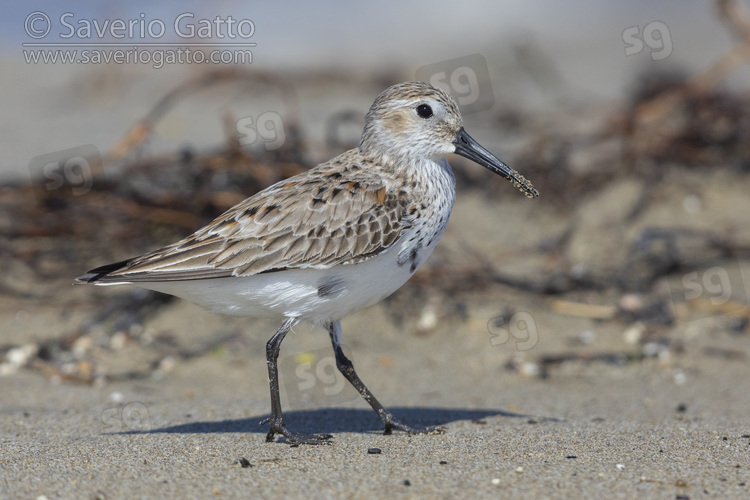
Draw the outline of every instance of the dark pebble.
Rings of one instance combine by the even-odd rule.
[[[381,454],[382,452],[383,451],[379,448],[368,448],[367,452],[369,453],[367,454]]]

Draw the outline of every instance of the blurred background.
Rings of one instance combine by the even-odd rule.
[[[201,312],[157,295],[136,291],[70,287],[73,279],[90,268],[130,257],[183,237],[257,190],[356,146],[367,109],[378,93],[394,82],[419,79],[440,85],[458,99],[468,132],[533,182],[542,196],[528,201],[504,181],[459,158],[453,158],[460,191],[451,226],[436,254],[403,290],[371,312],[415,343],[458,330],[483,353],[485,369],[537,380],[553,377],[559,366],[590,367],[641,363],[683,385],[691,367],[708,361],[747,363],[747,260],[750,248],[748,59],[750,55],[750,20],[746,2],[690,0],[676,2],[488,1],[383,3],[275,2],[45,2],[6,4],[0,24],[2,79],[0,126],[0,295],[0,373],[10,377],[29,369],[53,380],[96,385],[161,372],[208,352],[238,358],[259,354],[261,342],[242,340],[247,324],[230,319],[199,320]],[[276,326],[259,323],[257,338],[264,338]],[[367,341],[356,335],[350,344],[355,354]],[[319,340],[303,349],[327,349],[324,335]],[[377,361],[387,368],[394,364],[386,351]],[[320,405],[313,395],[298,404]],[[301,356],[288,362],[300,364],[315,358]]]
[[[335,2],[316,3],[293,2],[282,8],[270,2],[174,2],[81,3],[37,2],[34,8],[11,3],[0,21],[4,71],[2,99],[2,177],[28,177],[28,162],[36,156],[85,144],[107,151],[167,93],[186,80],[210,71],[238,69],[256,76],[274,74],[295,91],[297,103],[270,99],[259,85],[201,93],[184,101],[159,126],[158,133],[149,138],[148,152],[163,151],[183,145],[213,147],[224,138],[220,116],[226,110],[241,118],[249,107],[278,112],[285,121],[293,118],[305,127],[306,137],[320,141],[327,118],[343,109],[364,112],[375,95],[389,83],[416,78],[419,68],[475,54],[484,58],[479,69],[488,73],[483,106],[476,108],[473,120],[488,120],[507,109],[529,114],[558,107],[627,101],[646,74],[690,76],[706,68],[738,42],[738,36],[717,13],[716,3],[697,0],[677,2],[590,2],[577,0],[562,6],[553,1],[515,2],[474,1],[458,6],[429,2],[341,5]],[[156,63],[148,59],[148,52],[171,47],[145,47],[149,43],[184,44],[199,42],[216,44],[230,63]],[[48,49],[99,49],[103,54],[99,63],[26,62],[34,53]],[[118,50],[140,53],[145,63],[105,63],[106,53]],[[231,63],[233,48],[226,43],[251,42],[252,63]],[[742,88],[750,73],[742,67],[721,81],[729,88]],[[228,26],[229,19],[250,20],[252,24]],[[62,44],[120,44],[114,46],[71,46]],[[289,117],[288,107],[295,107],[300,116]],[[23,45],[32,43],[59,44],[54,47]],[[118,20],[127,28],[110,30]]]

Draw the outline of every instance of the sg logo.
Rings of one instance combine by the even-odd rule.
[[[278,113],[271,111],[267,111],[258,115],[257,120],[252,117],[247,117],[237,120],[235,127],[239,137],[239,142],[241,146],[247,146],[255,143],[259,138],[263,141],[266,151],[273,151],[282,147],[286,140],[286,134],[282,118]]]
[[[538,329],[533,317],[530,313],[521,311],[515,313],[509,318],[503,315],[490,320],[488,324],[488,330],[491,336],[490,342],[493,347],[505,344],[512,338],[515,342],[518,351],[524,351],[529,350],[535,347],[539,340],[539,336]]]
[[[677,318],[683,321],[694,317],[703,310],[703,317],[715,314],[728,314],[741,311],[747,307],[747,294],[742,274],[742,267],[738,264],[725,267],[715,266],[705,269],[690,272],[668,281],[674,305],[693,302],[698,306],[696,311],[690,311],[690,316],[685,312],[683,318],[683,309],[674,307]]]
[[[286,357],[279,363],[283,374],[284,383],[291,405],[298,404],[304,399],[317,398],[333,399],[335,405],[359,398],[356,392],[347,389],[349,384],[337,368],[334,354],[330,348],[323,348],[313,351],[300,353]],[[345,353],[351,359],[347,346],[342,346]]]
[[[108,408],[102,411],[100,418],[103,425],[105,433],[136,432],[143,432],[150,431],[153,427],[150,415],[147,407],[143,402],[135,401],[126,404]]]
[[[102,161],[98,149],[92,145],[84,145],[73,148],[39,156],[32,158],[29,164],[30,174],[37,194],[40,200],[45,198],[54,191],[66,192],[74,196],[81,196],[92,190],[95,172],[100,172],[102,168]]]
[[[468,114],[489,109],[494,105],[494,93],[491,86],[488,67],[485,58],[479,54],[474,54],[421,67],[417,71],[415,76],[417,81],[424,81],[440,88],[451,94],[458,104],[462,114]]]
[[[634,26],[626,28],[622,34],[622,39],[625,44],[625,54],[628,56],[639,54],[647,47],[650,51],[652,60],[657,61],[664,60],[672,54],[673,50],[673,45],[669,30],[666,24],[660,21],[652,21],[644,26],[642,32],[639,26]]]

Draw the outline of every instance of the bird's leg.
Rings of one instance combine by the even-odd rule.
[[[326,443],[332,436],[328,434],[317,434],[307,435],[293,432],[286,429],[281,406],[279,387],[279,377],[277,363],[281,344],[287,334],[296,323],[297,319],[291,318],[285,321],[279,329],[266,344],[266,353],[271,399],[271,416],[260,422],[261,426],[269,422],[270,428],[266,438],[267,443],[273,441],[276,434],[281,434],[292,444],[319,444]]]
[[[396,420],[393,416],[377,399],[361,380],[354,369],[352,362],[347,358],[343,352],[341,345],[341,325],[339,320],[327,324],[338,369],[344,376],[354,387],[379,416],[384,426],[384,434],[391,434],[394,429],[403,431],[414,434],[439,433],[445,432],[445,429],[441,427],[413,427],[403,424]]]

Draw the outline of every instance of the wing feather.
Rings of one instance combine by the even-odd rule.
[[[86,274],[91,280],[105,282],[165,281],[251,275],[291,268],[326,268],[341,264],[355,263],[372,257],[392,246],[409,224],[410,216],[408,212],[410,203],[403,190],[386,187],[382,172],[373,172],[378,166],[333,170],[334,161],[349,165],[362,164],[355,149],[331,161],[271,187],[242,202],[190,236],[174,244],[125,262],[121,267],[106,273]]]

